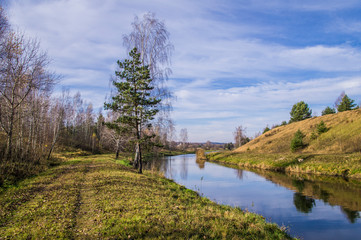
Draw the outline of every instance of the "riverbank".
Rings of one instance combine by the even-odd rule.
[[[188,239],[291,239],[286,233],[275,224],[267,223],[262,216],[244,211],[238,208],[219,205],[155,173],[147,171],[143,174],[138,174],[131,168],[115,162],[112,155],[69,156],[58,166],[52,168],[35,177],[20,182],[15,186],[0,190],[0,237],[6,239],[49,238],[80,239],[140,239],[177,238]]]
[[[207,159],[212,162],[216,162],[226,164],[230,164],[235,166],[253,168],[263,169],[282,172],[301,173],[322,175],[335,176],[340,176],[350,178],[361,179],[361,153],[343,154],[298,154],[294,153],[282,154],[271,153],[267,154],[259,153],[240,153],[227,151],[225,152],[220,152],[208,154]]]

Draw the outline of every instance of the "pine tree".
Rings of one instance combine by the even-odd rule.
[[[313,111],[309,109],[308,104],[303,101],[297,102],[299,103],[294,104],[290,113],[291,116],[290,123],[293,122],[300,121],[309,118],[311,118],[312,112]]]
[[[351,99],[345,94],[342,99],[340,103],[337,107],[338,112],[341,112],[351,110],[355,108],[356,104],[355,105],[354,100]]]
[[[133,135],[135,146],[134,168],[138,168],[139,173],[142,173],[142,162],[141,145],[150,139],[146,136],[143,136],[142,131],[145,127],[151,127],[150,122],[159,111],[157,107],[161,100],[151,96],[151,91],[153,90],[152,83],[153,79],[151,79],[148,66],[143,66],[136,48],[135,48],[128,54],[132,59],[127,59],[122,62],[118,61],[117,63],[121,71],[115,71],[116,78],[113,83],[117,90],[117,94],[112,97],[112,102],[104,104],[106,110],[110,110],[119,113],[119,117],[114,121],[106,124],[108,127],[116,130],[119,134],[126,133]]]
[[[294,135],[293,139],[291,141],[291,148],[292,152],[294,152],[305,147],[305,144],[303,143],[303,139],[305,136],[299,129],[298,130]]]
[[[330,114],[332,114],[336,113],[336,110],[335,109],[328,106],[322,111],[322,116]]]

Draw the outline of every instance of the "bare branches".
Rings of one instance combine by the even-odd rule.
[[[0,52],[2,53],[0,56],[0,107],[1,109],[0,124],[2,128],[7,135],[7,149],[6,154],[7,158],[11,158],[13,139],[15,132],[15,124],[23,118],[22,114],[34,104],[32,94],[46,94],[51,90],[54,83],[54,78],[47,72],[46,68],[49,62],[47,55],[40,51],[40,44],[35,40],[25,38],[23,34],[10,32],[3,36]]]
[[[154,88],[151,93],[154,97],[162,99],[162,103],[158,105],[160,111],[155,122],[159,128],[167,129],[171,129],[171,127],[167,125],[172,125],[169,114],[172,109],[171,101],[173,100],[172,94],[165,84],[169,76],[172,72],[170,68],[172,52],[174,51],[174,47],[170,41],[170,35],[166,28],[164,22],[157,19],[154,13],[147,12],[149,13],[144,14],[142,19],[135,17],[133,24],[132,22],[133,31],[128,35],[123,35],[123,44],[127,49],[129,51],[135,47],[137,48],[140,55],[143,66],[147,65],[150,71],[150,75],[153,80],[152,85]]]

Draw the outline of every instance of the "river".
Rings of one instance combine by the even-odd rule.
[[[263,215],[270,222],[274,222],[281,226],[286,226],[292,236],[304,239],[361,239],[361,181],[332,177],[320,177],[308,175],[290,175],[268,171],[236,169],[209,162],[201,161],[196,162],[195,154],[188,154],[158,159],[148,164],[147,169],[152,168],[163,172],[166,177],[190,189],[197,191],[200,195],[218,203],[234,206]]]

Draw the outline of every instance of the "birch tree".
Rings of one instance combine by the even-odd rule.
[[[0,99],[1,106],[0,111],[0,128],[6,133],[7,139],[7,143],[5,156],[9,160],[12,156],[14,132],[15,124],[22,119],[15,116],[20,116],[21,108],[27,101],[28,98],[34,90],[38,90],[43,92],[50,91],[54,81],[50,73],[45,70],[49,62],[46,54],[40,51],[40,47],[38,41],[26,39],[22,34],[11,33],[7,35],[4,43],[0,60]]]
[[[172,108],[171,102],[173,98],[172,94],[165,84],[169,76],[172,72],[170,67],[171,63],[171,58],[174,47],[170,40],[170,34],[167,29],[164,22],[157,19],[155,13],[147,12],[149,13],[144,14],[142,20],[136,16],[132,25],[133,31],[128,35],[123,35],[123,45],[127,48],[128,52],[135,48],[137,48],[140,55],[140,60],[143,66],[148,66],[150,74],[150,76],[153,80],[151,84],[153,88],[151,95],[162,100],[161,104],[159,104],[159,112],[155,124],[162,129],[160,132],[164,132],[172,129],[173,122],[169,114]],[[164,136],[170,136],[169,134]]]

